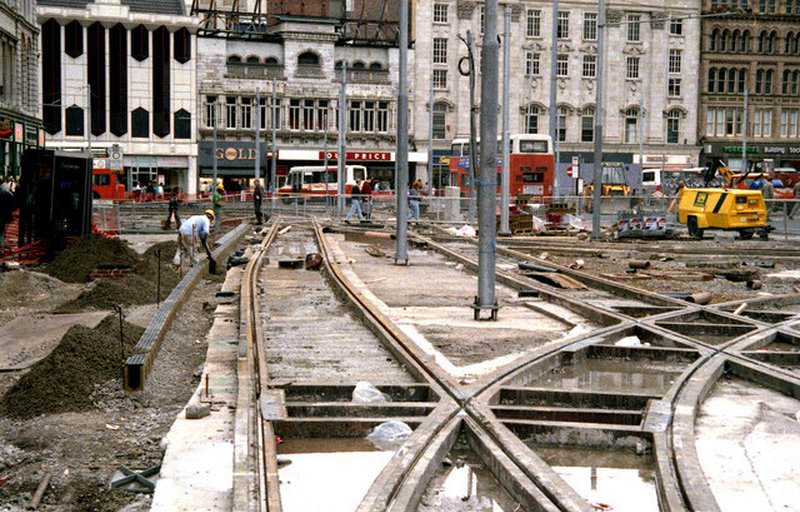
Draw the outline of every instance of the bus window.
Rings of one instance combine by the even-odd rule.
[[[451,154],[454,156],[463,156],[462,153],[462,144],[458,143],[460,144],[452,144],[451,149]]]
[[[106,174],[95,174],[94,177],[94,184],[98,186],[106,186],[110,184],[110,175]]]
[[[353,177],[354,181],[362,181],[367,178],[366,177],[366,168],[360,167],[358,167],[353,169]]]
[[[548,153],[548,144],[546,140],[520,140],[519,144],[521,153]]]
[[[524,183],[542,183],[544,180],[544,173],[538,172],[534,172],[523,170],[522,178]]]

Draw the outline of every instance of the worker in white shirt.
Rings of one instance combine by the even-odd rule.
[[[178,232],[178,248],[172,263],[177,266],[181,265],[183,258],[189,256],[193,265],[199,261],[198,252],[198,240],[200,241],[207,255],[211,258],[211,252],[208,242],[208,236],[210,232],[210,227],[215,218],[214,210],[208,209],[201,215],[194,215],[185,220],[181,225]]]

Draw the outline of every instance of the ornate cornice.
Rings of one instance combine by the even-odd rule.
[[[477,3],[476,1],[466,0],[459,0],[457,4],[457,15],[460,20],[467,20],[471,19],[474,10],[475,10]]]

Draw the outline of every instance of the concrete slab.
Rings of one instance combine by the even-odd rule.
[[[56,346],[65,333],[74,325],[83,325],[90,328],[96,327],[109,313],[108,311],[100,311],[87,313],[67,314],[36,314],[17,318],[5,324],[0,332],[0,369],[23,369],[28,367],[47,356]]]

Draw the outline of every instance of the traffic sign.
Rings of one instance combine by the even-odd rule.
[[[566,173],[568,177],[573,177],[573,168],[574,167],[570,166],[566,169]]]

